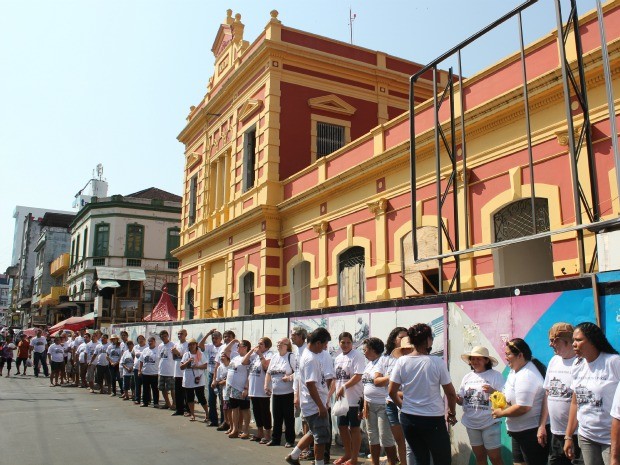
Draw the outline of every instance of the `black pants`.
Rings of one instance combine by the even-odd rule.
[[[182,385],[183,377],[175,377],[175,397],[176,413],[182,414],[187,411],[186,398],[186,389]]]
[[[140,402],[141,400],[142,392],[142,388],[143,382],[142,377],[138,375],[138,369],[134,369],[133,371],[134,381],[134,402]]]
[[[263,428],[269,430],[272,428],[272,422],[270,408],[270,397],[251,397],[252,408],[255,421],[257,428]]]
[[[158,405],[159,401],[158,379],[158,375],[146,375],[142,374],[142,404],[148,406],[152,399],[154,405]]]
[[[294,444],[295,438],[294,398],[294,393],[289,393],[291,394],[273,395],[273,430],[272,439],[275,443],[280,444],[282,432],[282,424],[284,421],[285,429],[285,438],[287,443]]]
[[[192,388],[186,388],[186,394],[187,402],[193,404],[196,397],[199,404],[204,407],[206,406],[207,402],[205,395],[205,387],[203,386]]]
[[[99,389],[102,390],[104,385],[104,381],[109,388],[111,378],[110,373],[109,366],[105,365],[96,365],[96,377],[95,382],[99,385]]]
[[[451,444],[444,417],[429,417],[407,414],[401,411],[400,416],[400,420],[406,440],[412,450],[415,460],[416,465],[430,465],[431,455],[434,464],[451,465]]]
[[[119,366],[118,365],[114,366],[110,365],[109,366],[110,385],[112,389],[112,393],[115,394],[117,393],[116,386],[117,382],[121,385],[121,379],[120,375]],[[122,387],[121,390],[122,392]]]
[[[211,387],[214,377],[214,373],[208,373],[208,393],[209,415],[209,421],[215,424],[224,423],[223,401],[222,400],[221,388],[217,387],[217,391]],[[217,410],[218,396],[219,398],[219,402],[220,422],[218,423],[218,408]]]
[[[526,430],[517,432],[508,432],[512,439],[512,443],[513,457],[520,452],[523,457],[525,462],[529,465],[547,465],[549,457],[549,440],[543,448],[538,442],[537,435],[538,427]],[[547,425],[547,437],[551,439],[551,434],[549,425]]]
[[[578,443],[578,439],[577,435],[573,435],[573,443],[575,458],[573,461],[569,460],[564,453],[563,449],[564,443],[564,434],[560,435],[551,434],[548,438],[549,444],[549,465],[574,465],[583,464],[583,460],[581,457],[581,452]]]
[[[36,352],[33,352],[34,356],[33,361],[35,377],[38,377],[39,373],[39,363],[40,361],[45,377],[49,377],[49,372],[46,357],[46,351],[40,353]]]

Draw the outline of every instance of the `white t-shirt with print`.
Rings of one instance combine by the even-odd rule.
[[[376,371],[382,374],[383,377],[390,377],[397,360],[395,357],[391,355],[385,355],[381,357]],[[386,402],[393,402],[391,398],[388,393],[385,398]],[[386,384],[386,391],[388,391],[389,381],[387,386]],[[403,390],[399,387],[399,391]]]
[[[299,366],[300,360],[303,354],[307,347],[307,344],[304,342],[302,345],[297,347],[296,358],[296,364],[294,368],[295,372],[294,373],[294,379],[293,390],[296,394],[299,390]]]
[[[104,344],[102,343],[98,343],[95,349],[96,359],[96,365],[101,366],[108,366],[109,364],[107,358],[107,350],[110,344],[109,342]]]
[[[168,376],[172,377],[175,376],[175,362],[171,351],[174,346],[174,342],[170,341],[167,344],[160,343],[157,349],[159,358],[159,370],[158,374],[161,376]]]
[[[76,354],[78,358],[79,363],[87,363],[87,343],[83,342],[76,349]]]
[[[385,399],[387,392],[387,386],[376,386],[374,383],[375,376],[381,366],[381,362],[384,356],[381,356],[373,361],[368,361],[362,376],[363,393],[364,399],[366,402],[374,404],[385,404]]]
[[[220,361],[219,354],[220,356],[220,351],[225,345],[221,343],[219,347],[211,343],[205,345],[205,350],[204,352],[208,359],[208,372],[213,374],[215,367],[216,363]]]
[[[149,346],[146,344],[143,346],[136,344],[134,347],[133,351],[134,355],[134,370],[138,370],[139,368],[139,364],[141,355],[143,351]]]
[[[215,381],[220,382],[227,379],[228,369],[228,367],[223,364],[220,364],[217,372],[215,375]]]
[[[612,417],[618,420],[620,420],[620,383],[619,383],[614,396],[614,400],[612,405],[611,412],[610,412]]]
[[[545,391],[543,388],[544,379],[534,364],[530,361],[525,364],[518,372],[511,370],[507,378],[504,388],[504,392],[506,399],[511,405],[515,405],[531,407],[529,411],[522,415],[517,417],[506,417],[506,426],[508,431],[517,432],[539,427],[539,423]]]
[[[51,361],[56,362],[63,362],[64,360],[64,348],[62,344],[58,344],[52,343],[48,349],[48,354],[50,357]]]
[[[91,340],[90,342],[86,343],[86,357],[87,363],[89,363],[90,364],[92,359],[95,354],[98,343]],[[92,363],[96,364],[96,360]]]
[[[452,383],[444,360],[438,357],[426,355],[407,355],[398,358],[390,376],[390,381],[400,384],[403,392],[403,402],[401,411],[411,415],[443,417],[445,413],[444,401],[441,395],[441,386]]]
[[[239,355],[238,350],[239,345],[238,343],[234,343],[231,349],[230,356],[230,360],[231,360]],[[221,362],[221,355],[223,354],[227,344],[223,344],[218,347],[217,362]]]
[[[244,356],[238,355],[230,361],[228,368],[227,383],[233,388],[238,391],[242,392],[245,388],[246,384],[248,380],[249,369],[249,365],[243,365],[242,363]]]
[[[114,344],[110,344],[106,352],[112,363],[118,363],[121,358],[123,351],[121,347]]]
[[[140,361],[142,364],[142,374],[147,375],[158,375],[159,357],[159,350],[157,347],[153,349],[146,347],[141,353],[140,357]]]
[[[198,348],[196,354],[192,355],[189,351],[185,352],[182,358],[181,363],[185,362],[191,358],[193,358],[192,366],[185,368],[183,371],[183,376],[182,387],[187,388],[204,387],[206,382],[205,370],[191,367],[197,365],[203,365],[206,360],[206,355]],[[196,378],[200,379],[196,383]]]
[[[72,359],[72,355],[71,351],[72,347],[72,340],[67,340],[66,342],[62,343],[62,345],[65,351],[64,356],[67,360],[71,360]]]
[[[37,353],[43,353],[45,350],[47,343],[47,341],[45,337],[41,336],[42,337],[35,337],[31,339],[30,344],[33,348],[33,351]]]
[[[323,405],[327,405],[328,397],[328,391],[327,380],[323,368],[324,359],[321,354],[316,354],[307,349],[302,355],[299,366],[300,386],[300,405],[303,417],[308,417],[317,414],[319,410],[318,406],[311,397],[306,382],[314,382]]]
[[[366,367],[366,360],[363,354],[355,349],[346,354],[342,353],[337,356],[334,362],[335,375],[336,381],[336,392],[356,374],[362,375]],[[358,406],[360,400],[363,396],[363,386],[360,381],[353,386],[346,389],[345,394],[350,407]]]
[[[576,357],[565,359],[558,355],[554,355],[550,361],[547,369],[543,387],[547,392],[547,401],[551,432],[556,435],[565,435],[567,427],[572,396],[573,392],[570,386],[572,381],[571,374],[571,370]]]
[[[271,388],[274,395],[281,395],[293,393],[293,380],[289,381],[283,381],[283,377],[293,374],[293,370],[297,363],[295,355],[291,351],[282,356],[277,352],[271,359],[267,371],[271,377],[272,384]]]
[[[120,375],[123,376],[132,375],[133,373],[134,360],[134,356],[131,351],[127,349],[123,353],[121,357],[119,366],[120,370]]]
[[[605,444],[611,444],[611,410],[615,394],[620,378],[620,355],[604,353],[600,353],[596,360],[590,363],[583,359],[576,361],[571,370],[572,381],[571,388],[575,393],[577,401],[577,419],[579,423],[578,435],[595,442]]]
[[[489,398],[490,395],[482,389],[482,385],[488,385],[497,391],[502,391],[505,383],[502,375],[497,370],[489,369],[481,373],[477,373],[473,371],[466,374],[461,383],[458,394],[463,398],[462,404],[463,414],[461,422],[465,427],[473,429],[484,429],[500,421],[492,417],[492,407]]]
[[[266,372],[262,365],[259,355],[255,353],[251,355],[250,359],[249,380],[249,388],[248,393],[249,397],[269,397],[265,392],[264,387]],[[273,353],[267,351],[262,354],[266,360],[270,360],[273,355]]]
[[[179,340],[174,346],[181,356],[173,355],[173,359],[175,364],[175,372],[174,376],[178,378],[184,377],[183,369],[182,371],[180,367],[182,360],[183,356],[188,350],[188,343],[187,341],[182,344]]]

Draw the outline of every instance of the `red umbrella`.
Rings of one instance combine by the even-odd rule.
[[[94,324],[94,318],[87,316],[81,317],[71,317],[58,323],[50,328],[49,331],[50,333],[54,333],[60,330],[66,330],[77,331],[83,328],[89,327]]]
[[[33,327],[22,331],[22,333],[29,337],[35,337],[37,332],[37,331],[41,330],[43,331],[42,335],[45,336],[49,335],[48,334],[47,331],[43,330],[40,328]]]

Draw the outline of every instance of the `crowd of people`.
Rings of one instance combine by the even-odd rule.
[[[477,464],[501,464],[501,418],[505,418],[515,464],[553,464],[620,465],[620,357],[599,327],[591,323],[578,324],[556,323],[549,329],[549,345],[555,351],[547,367],[533,356],[530,346],[520,337],[506,341],[504,354],[509,373],[506,380],[495,368],[499,363],[486,347],[478,346],[460,356],[471,369],[456,390],[443,358],[431,355],[434,337],[428,324],[393,328],[385,342],[375,337],[365,338],[359,352],[350,333],[338,334],[339,353],[334,360],[327,349],[332,335],[323,327],[310,332],[296,326],[289,336],[278,340],[274,351],[271,339],[263,336],[253,347],[249,340],[238,340],[233,331],[210,330],[200,341],[188,337],[186,329],[178,329],[176,343],[164,329],[157,337],[140,335],[132,342],[125,331],[109,336],[99,331],[57,335],[49,341],[40,331],[31,339],[22,334],[16,344],[8,335],[0,347],[0,376],[9,377],[16,350],[16,375],[26,375],[31,365],[37,378],[42,372],[52,386],[65,385],[84,388],[90,392],[117,396],[138,406],[173,410],[172,414],[196,421],[196,401],[204,413],[204,422],[232,439],[244,439],[268,446],[284,446],[292,449],[285,459],[290,465],[299,465],[302,459],[313,460],[316,465],[330,463],[333,413],[345,453],[333,461],[334,465],[357,465],[362,440],[361,421],[365,420],[372,465],[379,465],[382,448],[390,465],[401,463],[421,465],[451,463],[452,449],[448,427],[457,423],[457,404],[462,408],[460,420],[465,427]],[[296,444],[295,420],[300,415],[303,421],[303,435]],[[256,434],[249,434],[252,414],[256,425]]]

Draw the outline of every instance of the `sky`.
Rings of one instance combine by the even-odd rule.
[[[350,41],[349,12],[353,11],[353,44],[425,64],[525,1],[505,0],[350,0],[276,1],[244,0],[0,0],[0,225],[0,274],[11,264],[15,205],[71,211],[74,196],[89,181],[98,163],[103,165],[103,175],[109,184],[109,193],[126,195],[152,186],[180,195],[183,181],[184,147],[176,139],[186,122],[189,107],[202,101],[215,61],[210,47],[229,7],[245,25],[244,39],[252,43],[270,20],[270,10],[277,9],[282,24],[345,42]],[[517,22],[513,19],[499,30],[463,52],[464,75],[471,75],[519,49]],[[555,29],[555,0],[540,0],[522,15],[527,44]],[[594,0],[579,0],[580,14],[595,7]],[[562,0],[566,14],[569,1]]]

